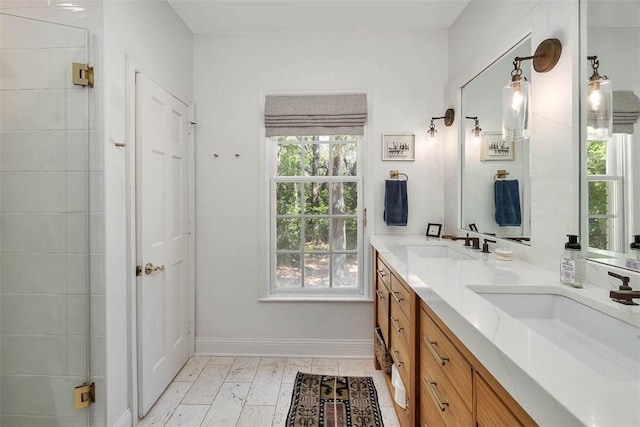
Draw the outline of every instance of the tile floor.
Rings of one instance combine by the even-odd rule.
[[[295,377],[298,371],[332,375],[355,376],[373,376],[385,427],[395,427],[399,425],[394,410],[392,400],[381,371],[376,371],[372,359],[289,358],[267,357],[222,357],[194,356],[189,360],[138,426],[143,427],[155,426],[222,427],[283,427],[287,416]]]

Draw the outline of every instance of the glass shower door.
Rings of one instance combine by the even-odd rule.
[[[89,363],[89,123],[89,89],[72,85],[72,62],[86,63],[88,58],[88,32],[84,29],[0,13],[0,426],[87,426],[89,418],[87,409],[74,410],[74,388],[88,381]]]

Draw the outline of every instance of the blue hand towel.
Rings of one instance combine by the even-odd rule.
[[[388,227],[389,226],[406,226],[408,218],[407,182],[406,180],[385,180],[385,208],[383,217]]]
[[[499,180],[494,183],[495,215],[495,221],[500,226],[521,226],[521,212],[519,192],[519,185],[517,180]]]

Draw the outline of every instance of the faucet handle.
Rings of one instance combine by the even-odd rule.
[[[490,253],[489,248],[489,243],[498,243],[494,240],[486,239],[485,237],[483,244],[481,253]]]
[[[632,290],[632,289],[629,285],[630,278],[627,276],[623,276],[612,272],[608,272],[608,275],[615,278],[622,280],[622,284],[619,288],[619,290]]]

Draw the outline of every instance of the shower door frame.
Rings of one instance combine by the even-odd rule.
[[[77,87],[75,82],[71,84],[72,70],[72,62],[65,64],[70,72],[64,75],[69,78],[63,86],[51,86],[51,79],[48,86],[43,87],[9,88],[5,90],[36,90],[43,91],[47,90],[68,92],[75,90],[82,91],[82,97],[85,104],[86,121],[83,127],[75,128],[64,127],[58,128],[12,130],[10,125],[8,132],[68,132],[72,134],[77,132],[82,134],[81,141],[85,144],[86,154],[84,167],[77,170],[70,169],[68,165],[62,170],[45,168],[41,170],[12,171],[16,173],[58,173],[62,174],[79,173],[86,174],[86,203],[80,211],[75,211],[68,206],[62,211],[58,212],[54,211],[48,212],[37,210],[22,213],[45,214],[86,215],[86,225],[83,230],[86,232],[85,249],[78,252],[70,251],[67,246],[64,252],[43,252],[39,255],[86,255],[85,272],[83,294],[76,294],[67,289],[63,294],[42,294],[48,296],[64,296],[68,298],[72,296],[83,296],[85,313],[83,323],[84,327],[83,334],[75,334],[67,332],[66,337],[84,337],[85,341],[84,348],[85,367],[84,372],[84,384],[73,383],[69,389],[64,391],[70,397],[77,397],[73,388],[91,384],[92,378],[92,347],[91,342],[94,332],[91,325],[91,317],[92,277],[90,260],[93,253],[91,246],[91,222],[92,206],[90,193],[92,172],[91,159],[92,151],[90,134],[92,130],[90,111],[96,102],[96,98],[91,93],[92,86]],[[82,46],[55,45],[44,47],[26,47],[12,46],[8,50],[38,49],[52,51],[67,49],[83,50],[81,63],[89,64],[92,56],[90,38],[91,32],[88,28],[39,17],[24,15],[14,12],[8,12],[0,8],[0,15],[8,17],[46,25],[45,30],[52,27],[62,27],[73,30],[78,30],[77,39],[82,41]],[[48,417],[62,421],[67,417],[62,411],[54,414],[27,414],[23,416]],[[77,418],[83,418],[86,426],[90,425],[91,417],[97,416],[101,418],[102,414],[94,414],[91,408]],[[67,372],[65,375],[49,373],[50,378],[79,378],[83,376]],[[86,406],[76,407],[76,411],[90,408],[90,403]],[[44,333],[42,336],[56,336],[56,334]],[[61,120],[68,120],[70,112]],[[70,145],[65,145],[65,150],[69,149]],[[0,407],[0,417],[4,408]],[[66,187],[67,197],[70,189]],[[71,351],[67,346],[67,353]],[[68,313],[66,322],[69,322]],[[5,375],[1,370],[0,375]],[[74,41],[76,37],[74,33],[73,37]],[[74,57],[74,61],[80,59]],[[66,230],[67,236],[70,230]],[[36,374],[42,376],[48,374]],[[70,141],[65,139],[66,144]],[[68,360],[71,355],[67,354]],[[29,295],[29,293],[19,295]]]

